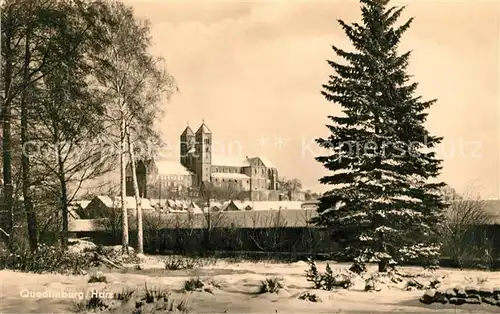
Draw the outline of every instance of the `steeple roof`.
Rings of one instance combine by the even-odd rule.
[[[202,133],[205,134],[211,134],[211,132],[209,128],[208,128],[204,122],[202,124],[196,132],[196,134]]]
[[[186,128],[181,135],[181,136],[185,137],[186,136],[190,136],[194,135],[194,133],[190,127],[188,125]]]

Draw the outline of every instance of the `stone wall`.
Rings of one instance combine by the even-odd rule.
[[[465,288],[458,286],[454,288],[444,289],[428,289],[419,301],[425,304],[439,303],[444,304],[460,305],[465,304],[487,304],[500,307],[500,288],[474,287],[467,287]]]

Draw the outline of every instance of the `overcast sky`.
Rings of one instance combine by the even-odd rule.
[[[322,152],[311,140],[328,135],[326,115],[339,114],[339,106],[326,101],[320,94],[321,86],[332,72],[324,60],[336,58],[330,46],[350,47],[335,19],[343,19],[347,22],[359,21],[359,2],[354,0],[336,1],[228,1],[220,2],[208,1],[128,0],[138,15],[151,20],[155,54],[165,57],[170,72],[175,76],[181,90],[165,107],[166,113],[161,125],[165,140],[173,146],[172,159],[179,159],[178,137],[188,122],[192,128],[198,128],[203,118],[212,132],[216,153],[235,156],[260,155],[268,157],[278,168],[280,176],[300,178],[306,187],[317,188],[319,178],[327,172],[312,157]],[[440,149],[445,160],[442,179],[459,190],[474,181],[484,197],[499,198],[500,157],[499,46],[499,1],[393,1],[392,5],[409,4],[402,18],[415,17],[413,25],[403,38],[401,50],[413,49],[409,71],[420,84],[418,92],[426,99],[438,98],[439,102],[429,111],[428,128],[432,133],[446,137]]]

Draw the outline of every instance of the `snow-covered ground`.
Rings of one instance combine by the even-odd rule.
[[[125,270],[101,270],[107,279],[107,283],[87,283],[90,274],[79,276],[72,276],[48,274],[32,274],[9,271],[0,271],[0,313],[22,313],[35,312],[40,313],[69,312],[82,294],[88,295],[93,291],[103,292],[104,298],[115,292],[120,293],[124,287],[136,288],[141,294],[146,285],[150,288],[168,288],[175,298],[186,300],[192,313],[387,313],[391,312],[412,313],[435,313],[439,312],[456,313],[499,312],[499,307],[484,305],[423,305],[418,300],[424,294],[422,290],[406,291],[404,282],[383,284],[379,292],[364,292],[364,282],[359,277],[352,288],[333,291],[312,290],[304,275],[309,266],[304,262],[289,264],[257,263],[244,262],[238,263],[219,261],[211,265],[196,269],[170,271],[164,269],[164,265],[155,258],[147,257],[139,271],[133,267]],[[403,268],[398,271],[410,274],[419,274],[421,283],[434,278],[441,278],[443,288],[452,287],[457,285],[500,288],[500,272],[466,271],[442,269],[432,272],[417,268]],[[184,282],[193,277],[200,277],[204,282],[212,281],[217,287],[208,292],[183,292]],[[285,288],[276,293],[257,294],[261,281],[272,277],[281,278]],[[299,296],[308,291],[319,296],[322,302],[313,302],[301,300]],[[349,265],[330,262],[330,266],[336,272],[346,271]],[[318,262],[319,271],[324,271],[327,262]],[[374,272],[377,268],[370,265],[368,272]],[[62,296],[63,291],[67,296]]]

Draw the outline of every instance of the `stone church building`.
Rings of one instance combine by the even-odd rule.
[[[278,170],[266,157],[256,156],[235,157],[229,156],[218,156],[212,154],[212,132],[203,121],[195,133],[188,125],[180,136],[180,162],[159,160],[145,160],[137,162],[136,170],[140,193],[144,197],[148,197],[148,189],[154,188],[158,195],[158,190],[165,192],[164,197],[173,192],[182,192],[194,186],[198,187],[203,182],[210,182],[217,186],[235,189],[241,191],[248,191],[251,199],[276,199],[278,195]],[[132,175],[130,163],[127,167],[127,195],[133,195]],[[277,194],[272,197],[268,194]]]

